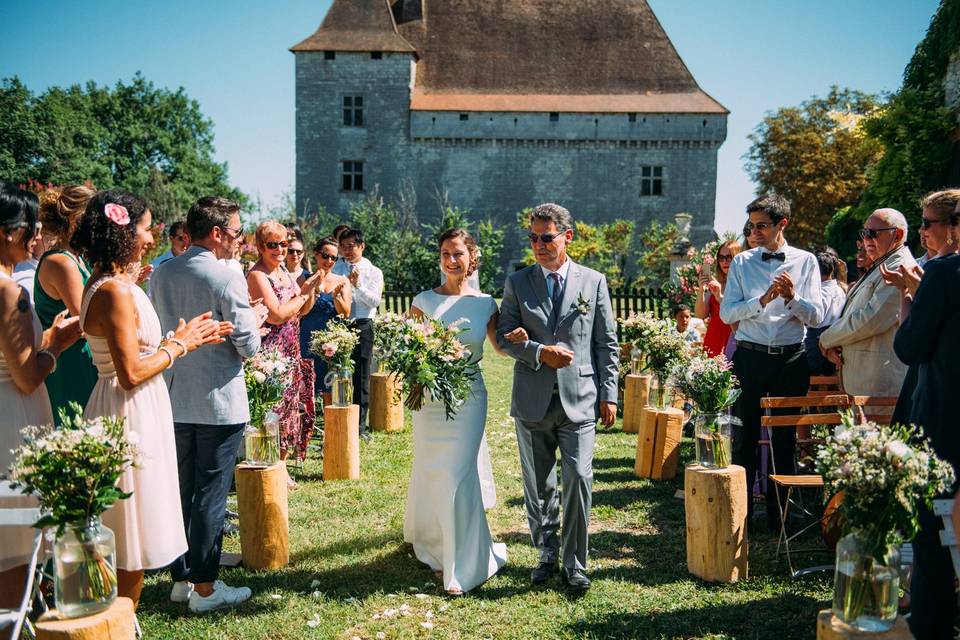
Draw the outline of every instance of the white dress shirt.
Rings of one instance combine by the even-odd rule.
[[[374,318],[381,301],[384,282],[382,271],[376,267],[366,258],[362,257],[357,263],[352,264],[343,260],[338,260],[331,271],[335,274],[348,277],[355,265],[359,272],[358,284],[353,287],[353,297],[349,318],[354,319],[370,319]]]
[[[548,297],[552,299],[553,295],[554,280],[549,275],[554,272],[540,265],[540,268],[546,281]],[[565,286],[566,280],[570,265],[570,261],[568,257],[556,272],[559,275],[561,288]]]
[[[846,301],[846,292],[840,287],[836,279],[831,279],[826,281],[821,281],[821,292],[823,303],[824,314],[823,319],[815,328],[825,328],[830,326],[836,322],[840,317]]]
[[[805,326],[817,326],[822,322],[824,314],[819,267],[813,254],[790,246],[784,243],[778,252],[772,252],[762,247],[742,252],[735,257],[731,265],[720,309],[721,318],[725,324],[739,323],[735,338],[739,341],[746,341],[769,346],[786,346],[801,343],[805,335]],[[779,296],[764,307],[759,300],[780,273],[788,273],[794,284],[794,297],[789,303]],[[779,252],[784,254],[784,261],[773,259],[763,261],[762,254]]]

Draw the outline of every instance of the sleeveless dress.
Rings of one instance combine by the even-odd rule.
[[[165,567],[187,550],[180,499],[177,456],[170,399],[163,376],[158,374],[128,392],[119,385],[106,338],[88,335],[88,342],[99,377],[84,411],[86,419],[113,415],[125,418],[125,433],[132,436],[140,451],[141,467],[128,469],[119,480],[119,486],[125,491],[133,491],[132,497],[117,502],[103,514],[101,521],[115,533],[118,568],[128,571]],[[137,286],[125,279],[121,279],[133,296],[137,311],[137,332],[141,356],[156,353],[162,337],[160,321],[146,294]],[[105,277],[94,283],[87,291],[82,303],[80,323],[84,326],[88,307],[93,294],[112,277]]]
[[[86,340],[81,338],[62,353],[58,359],[57,369],[47,377],[45,381],[55,422],[59,427],[60,423],[58,411],[73,400],[84,407],[97,380],[97,373]],[[54,299],[45,292],[39,279],[35,276],[34,291],[34,300],[37,315],[44,329],[48,330],[57,314],[67,309],[63,301]],[[46,257],[56,254],[66,255],[76,265],[85,286],[90,276],[90,271],[85,262],[67,251],[53,250],[45,253],[41,256],[37,269],[38,273]]]
[[[704,339],[703,347],[706,353],[709,357],[713,357],[724,354],[731,334],[731,327],[722,321],[720,317],[720,304],[714,295],[707,294],[710,319]]]
[[[326,383],[327,368],[325,360],[320,356],[312,353],[309,348],[312,332],[325,329],[329,321],[337,315],[332,292],[318,292],[314,305],[308,313],[300,319],[300,349],[301,357],[305,360],[313,363],[315,374],[315,389],[316,393],[331,391],[330,387]],[[306,273],[304,277],[309,277]]]
[[[316,376],[312,360],[301,358],[300,333],[300,318],[296,315],[281,325],[265,323],[270,332],[262,338],[261,344],[263,349],[278,349],[281,354],[292,359],[294,363],[292,380],[283,397],[277,410],[280,417],[281,443],[284,449],[292,456],[300,460],[305,460],[308,445],[314,429],[315,421],[314,389]],[[288,272],[283,271],[288,283],[282,287],[269,278],[271,286],[280,303],[284,304],[299,294],[299,288]]]
[[[25,426],[50,424],[53,420],[49,399],[43,383],[28,395],[23,395],[14,383],[2,354],[0,354],[0,437],[0,477],[5,477],[13,460],[11,451],[22,444],[20,432]],[[0,527],[0,571],[5,571],[14,567],[27,564],[31,554],[33,535],[33,527]],[[36,505],[35,499],[27,497],[0,497],[0,508],[15,508]],[[30,311],[33,321],[34,347],[39,350],[42,340],[42,327],[32,307]],[[11,279],[7,274],[0,271],[0,278]]]
[[[414,454],[404,522],[404,540],[412,544],[416,557],[434,570],[443,570],[443,588],[467,591],[481,584],[497,572],[506,563],[506,545],[492,541],[485,513],[478,464],[478,458],[483,440],[487,409],[487,392],[481,374],[473,382],[473,391],[451,422],[446,420],[443,403],[427,402],[422,409],[413,413],[413,432]],[[445,296],[432,291],[424,291],[416,296],[412,304],[428,315],[449,324],[461,318],[468,319],[462,326],[468,330],[459,338],[478,361],[482,358],[487,323],[498,307],[490,296]]]

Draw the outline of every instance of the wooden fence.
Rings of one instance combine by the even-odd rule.
[[[613,311],[615,318],[625,318],[632,313],[643,312],[652,312],[658,317],[663,318],[669,316],[669,303],[663,289],[626,286],[609,290]],[[381,308],[386,312],[403,313],[409,309],[417,292],[401,291],[386,291],[383,296]],[[618,323],[618,338],[622,338]]]

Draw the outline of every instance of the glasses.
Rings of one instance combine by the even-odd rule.
[[[344,251],[350,251],[356,248],[357,248],[358,245],[354,243],[350,243],[340,242],[340,249]]]
[[[761,232],[761,233],[775,226],[777,226],[772,223],[762,222],[757,223],[747,222],[744,227],[744,235],[750,235],[754,230]]]
[[[538,240],[544,244],[548,244],[552,243],[555,239],[564,234],[561,232],[559,233],[547,233],[543,234],[531,233],[528,234],[529,241],[533,244],[537,243]]]
[[[185,241],[189,238],[184,234],[179,234],[175,236],[172,237],[176,240],[181,241]]]
[[[719,254],[716,258],[718,262],[728,262],[732,261],[733,257],[732,255],[728,254]]]
[[[235,240],[241,236],[242,232],[242,228],[235,229],[228,227],[221,227],[221,230],[225,232],[230,236],[231,240]]]
[[[941,224],[955,226],[954,218],[947,220],[941,220],[931,219],[924,217],[921,220],[921,228],[925,229],[929,229],[932,225],[937,224]]]
[[[876,239],[879,235],[880,232],[887,231],[893,231],[897,229],[893,227],[874,229],[866,228],[859,230],[859,237],[862,239]]]
[[[289,243],[286,241],[281,241],[277,242],[265,242],[264,244],[267,249],[271,250],[275,250],[279,248],[287,249]]]
[[[300,255],[304,254],[304,250],[300,249],[300,250],[290,248],[289,250],[288,248],[288,254],[291,255]]]
[[[339,257],[336,255],[321,252],[317,254],[321,260],[335,260]]]
[[[9,230],[20,228],[30,228],[31,224],[25,221],[21,221],[3,226]],[[42,223],[39,221],[37,221],[32,225],[33,229],[33,234],[31,235],[36,235],[40,233],[42,229]]]

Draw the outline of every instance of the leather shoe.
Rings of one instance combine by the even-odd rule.
[[[555,562],[542,562],[531,572],[531,582],[534,584],[540,584],[545,582],[551,578],[557,570],[557,566]]]
[[[591,582],[583,571],[578,569],[568,569],[564,568],[561,573],[562,580],[573,590],[580,591],[585,591],[591,586]]]

